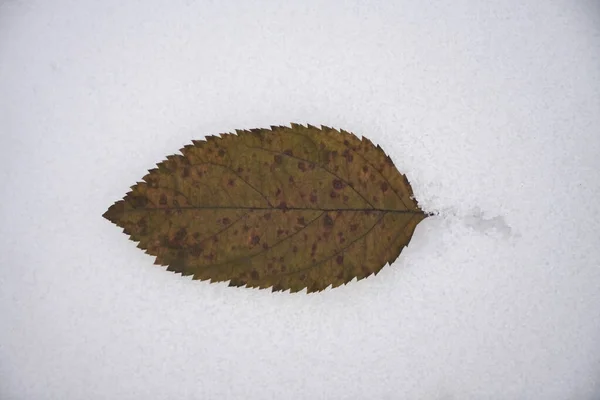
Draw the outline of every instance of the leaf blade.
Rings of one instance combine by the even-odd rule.
[[[291,127],[273,127],[207,137],[181,149],[182,154],[169,156],[148,173],[124,198],[111,206],[103,216],[120,227],[149,254],[156,257],[155,264],[166,265],[168,270],[202,280],[230,281],[230,285],[298,291],[306,288],[308,292],[324,290],[330,285],[337,287],[355,278],[362,279],[377,272],[385,265],[394,261],[409,242],[418,223],[428,216],[418,206],[407,178],[398,171],[383,150],[365,138],[360,139],[350,133],[329,128],[292,124]]]

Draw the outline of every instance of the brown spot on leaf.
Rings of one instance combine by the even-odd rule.
[[[324,226],[327,227],[332,227],[334,223],[333,219],[328,215],[330,214],[325,214],[324,221]]]
[[[260,236],[256,235],[253,235],[251,239],[251,243],[252,245],[256,245],[260,243]]]
[[[137,223],[138,233],[141,235],[145,235],[149,232],[147,232],[148,226],[147,219],[146,217],[142,217]]]
[[[229,218],[225,217],[222,219],[222,223],[225,225],[229,225],[231,222]]]
[[[389,184],[386,182],[382,182],[380,186],[381,190],[381,191],[385,193],[389,188]]]
[[[343,263],[344,258],[343,255],[338,255],[336,258],[336,262],[338,265],[342,265]]]
[[[274,160],[275,164],[278,164],[276,165],[282,164],[282,159],[283,159],[281,155],[277,154],[278,155],[274,155]]]
[[[342,154],[342,156],[347,160],[345,161],[349,163],[353,161],[353,156],[350,151],[346,149]]]
[[[299,170],[303,172],[307,171],[306,170],[306,166],[304,162],[303,161],[299,161],[297,165]]]
[[[250,275],[253,280],[258,280],[259,278],[259,272],[258,274],[257,270],[252,270]]]
[[[134,209],[135,208],[144,208],[148,204],[148,200],[145,196],[137,195],[138,196],[133,196],[131,199],[131,203]]]
[[[346,185],[344,182],[338,179],[334,179],[333,182],[333,187],[335,190],[339,190],[343,189]]]
[[[175,233],[174,237],[174,241],[178,243],[179,243],[183,241],[187,235],[187,229],[185,228],[181,228]]]

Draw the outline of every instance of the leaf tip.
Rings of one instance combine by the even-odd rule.
[[[101,216],[103,217],[109,221],[116,224],[119,219],[120,219],[124,212],[124,202],[123,200],[119,200],[109,207],[105,213]]]

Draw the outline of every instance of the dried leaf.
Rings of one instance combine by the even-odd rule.
[[[427,216],[412,197],[412,190],[405,176],[400,174],[379,146],[345,131],[292,124],[291,127],[273,127],[207,137],[205,141],[196,141],[180,150],[183,155],[172,155],[152,169],[124,198],[111,206],[103,216],[120,227],[149,254],[156,256],[155,264],[166,265],[168,270],[202,280],[230,281],[230,285],[297,291],[304,289],[311,292],[348,283],[355,277],[359,280],[379,271],[385,264],[393,262],[410,240],[417,224]]]

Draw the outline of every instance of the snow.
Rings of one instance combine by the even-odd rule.
[[[0,399],[8,399],[490,399],[600,399],[600,156],[600,9],[596,1],[370,1],[144,1],[1,1],[0,6],[0,239]],[[101,214],[162,158],[204,135],[292,122],[322,124],[353,131],[381,145],[411,182],[422,207],[438,214],[419,225],[410,247],[375,277],[314,295],[275,293],[193,281],[160,269]]]

